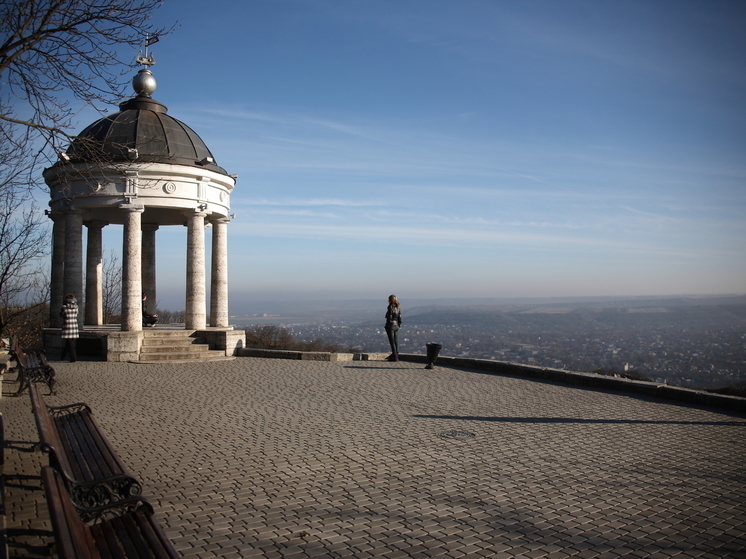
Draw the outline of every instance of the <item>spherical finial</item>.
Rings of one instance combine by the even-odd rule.
[[[143,96],[150,97],[155,91],[157,86],[156,81],[152,73],[149,69],[141,69],[133,79],[132,84],[135,91],[139,96]]]

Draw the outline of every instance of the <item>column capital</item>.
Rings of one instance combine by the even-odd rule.
[[[127,203],[121,203],[118,207],[124,211],[129,212],[135,213],[136,212],[141,213],[139,212],[144,212],[144,206],[135,204]]]
[[[83,223],[88,229],[102,228],[111,224],[107,221],[101,220],[87,220],[89,221],[84,221]]]
[[[193,208],[195,209],[184,210],[182,213],[188,218],[196,217],[200,217],[205,218],[209,214],[205,211],[204,211],[199,208]]]
[[[142,223],[141,226],[141,230],[145,232],[153,232],[158,230],[159,228],[159,224],[153,223]]]
[[[214,218],[210,218],[209,221],[213,224],[229,224],[232,220],[228,217],[216,217]]]
[[[56,222],[63,219],[65,214],[61,211],[57,210],[46,210],[45,213],[53,222]]]

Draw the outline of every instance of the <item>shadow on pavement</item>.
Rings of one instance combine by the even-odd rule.
[[[439,419],[464,420],[515,423],[573,423],[596,424],[669,424],[692,425],[729,426],[746,426],[746,421],[708,421],[704,422],[690,421],[670,421],[648,420],[626,420],[604,419],[563,418],[553,417],[498,417],[476,416],[434,415],[412,415],[417,418]]]

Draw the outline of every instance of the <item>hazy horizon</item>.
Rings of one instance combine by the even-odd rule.
[[[673,306],[686,305],[746,304],[746,294],[718,295],[687,295],[674,296],[598,297],[494,298],[416,298],[401,301],[405,317],[434,310],[512,309],[524,307],[555,307],[562,306],[580,308],[587,306],[598,307],[636,306],[645,307],[656,304]],[[363,298],[359,299],[300,299],[252,300],[238,301],[231,306],[231,324],[242,325],[252,323],[266,323],[302,321],[365,321],[380,318],[385,314],[386,298]]]

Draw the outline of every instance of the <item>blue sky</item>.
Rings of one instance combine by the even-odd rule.
[[[155,23],[181,27],[153,47],[158,88],[153,97],[169,106],[169,114],[191,126],[206,142],[223,168],[240,176],[231,202],[236,218],[229,227],[231,300],[385,297],[394,292],[401,298],[717,294],[746,292],[746,32],[746,3],[734,1],[629,1],[255,0],[246,2],[170,0],[156,13]],[[185,234],[182,228],[162,228],[158,234],[159,302],[166,307],[183,307]]]

